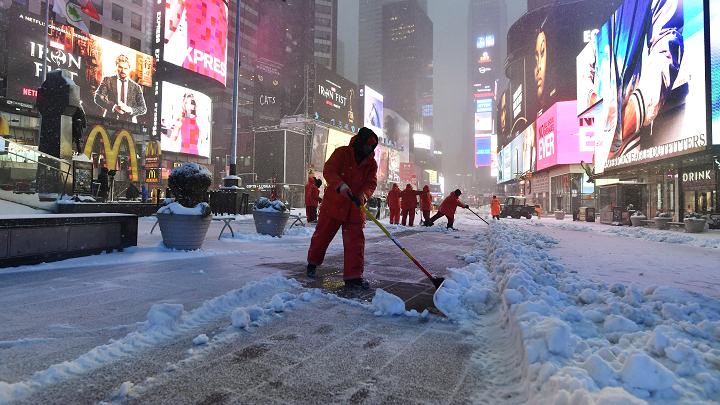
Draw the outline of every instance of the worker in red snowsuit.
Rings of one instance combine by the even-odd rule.
[[[405,226],[407,225],[408,214],[410,218],[409,222],[409,226],[414,226],[415,210],[418,204],[417,201],[417,197],[420,193],[412,188],[412,184],[407,184],[404,190],[400,192],[401,204],[401,209],[402,225]]]
[[[307,222],[309,223],[317,221],[317,210],[318,206],[321,201],[319,188],[317,185],[317,180],[314,176],[310,176],[305,186],[305,199]]]
[[[461,207],[466,209],[470,207],[458,199],[462,193],[459,189],[457,189],[443,200],[441,204],[437,213],[427,222],[426,221],[426,226],[432,226],[435,221],[443,216],[446,216],[448,221],[447,226],[448,230],[449,229],[453,228],[454,218],[457,207]]]
[[[494,220],[495,219],[500,220],[501,206],[500,202],[495,195],[493,195],[490,206],[491,206],[491,214]]]
[[[316,274],[316,267],[322,264],[328,247],[341,226],[344,251],[344,279],[346,287],[367,289],[370,285],[362,278],[364,269],[364,249],[365,241],[363,231],[365,216],[359,207],[352,200],[357,199],[363,206],[374,192],[377,185],[376,174],[378,167],[374,157],[374,150],[378,143],[378,137],[372,130],[363,127],[350,141],[349,145],[337,148],[324,165],[323,174],[327,183],[324,198],[315,232],[312,236],[307,258],[307,276],[313,278]]]
[[[427,223],[430,222],[430,215],[432,208],[432,196],[429,189],[429,185],[425,185],[420,195],[420,206],[423,216],[423,223]]]
[[[390,191],[387,196],[387,204],[389,208],[390,212],[390,224],[399,224],[400,218],[400,210],[401,212],[400,203],[400,195],[401,191],[396,183],[394,183]]]

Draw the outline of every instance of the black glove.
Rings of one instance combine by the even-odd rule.
[[[469,205],[465,205],[464,207],[465,209],[469,209]]]

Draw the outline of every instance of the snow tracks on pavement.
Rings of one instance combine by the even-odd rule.
[[[620,284],[608,285],[583,279],[565,268],[551,256],[551,248],[556,242],[550,237],[513,224],[495,223],[477,237],[479,251],[464,255],[468,267],[454,270],[434,299],[438,307],[472,333],[480,334],[484,329],[476,327],[487,317],[482,315],[498,305],[514,346],[507,349],[521,353],[518,369],[522,374],[523,392],[530,403],[624,404],[645,403],[704,403],[720,399],[720,302],[711,298],[666,287],[653,287],[641,291],[634,287]],[[482,362],[482,355],[476,352],[478,360]]]

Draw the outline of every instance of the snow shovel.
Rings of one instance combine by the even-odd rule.
[[[370,213],[365,206],[361,204],[360,200],[352,195],[352,200],[357,207],[380,228],[387,237],[392,240],[397,247],[426,275],[430,280],[436,289],[439,289],[445,279],[442,277],[438,277],[434,276],[419,263],[411,254],[407,249],[402,246],[396,238],[392,236],[388,230]]]
[[[475,215],[484,222],[488,225],[489,225],[489,223],[475,212],[472,209],[468,208],[467,209]]]

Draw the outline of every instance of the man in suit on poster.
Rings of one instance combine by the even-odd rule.
[[[116,75],[104,77],[101,83],[97,89],[94,96],[94,101],[99,107],[103,109],[103,117],[110,117],[115,119],[137,123],[137,117],[145,114],[147,110],[141,86],[129,77],[130,69],[129,58],[125,55],[121,54],[116,59]]]

